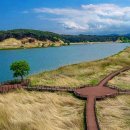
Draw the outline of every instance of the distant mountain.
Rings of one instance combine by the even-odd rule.
[[[130,32],[129,34],[125,34],[124,36],[129,36],[130,38]]]
[[[108,34],[110,35],[106,35],[109,36],[121,36],[118,34]]]

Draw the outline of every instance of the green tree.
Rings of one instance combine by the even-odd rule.
[[[10,70],[13,71],[13,77],[21,77],[21,81],[23,81],[24,76],[28,75],[30,70],[30,68],[29,64],[25,61],[15,61],[17,62],[13,62],[10,67]]]

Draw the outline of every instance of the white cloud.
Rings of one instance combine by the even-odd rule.
[[[84,27],[86,26],[81,26],[81,25],[76,23],[73,21],[72,21],[67,20],[62,23],[62,24],[65,28],[70,29],[82,30],[86,31],[89,27],[88,26]]]
[[[93,5],[95,4],[91,4],[89,5],[83,5],[79,8],[78,9],[70,8],[36,8],[32,10],[35,11],[33,12],[43,14],[41,13],[53,14],[54,17],[48,18],[48,20],[52,20],[58,22],[56,23],[60,23],[64,28],[71,30],[74,30],[78,32],[89,32],[87,33],[102,32],[107,31],[110,33],[123,32],[128,31],[125,29],[130,29],[130,7],[123,7],[113,4],[101,4]]]

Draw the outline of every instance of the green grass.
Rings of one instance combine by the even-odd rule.
[[[91,62],[87,62],[76,64],[65,66],[64,66],[52,71],[41,72],[41,73],[30,76],[32,86],[33,85],[41,85],[56,86],[62,86],[73,87],[77,87],[88,84],[94,85],[96,84],[103,78],[110,73],[119,69],[123,67],[128,66],[130,65],[130,47],[119,53],[110,57],[100,60]]]

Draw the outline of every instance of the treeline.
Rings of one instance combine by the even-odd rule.
[[[23,29],[17,29],[15,30],[1,31],[0,32],[0,41],[2,41],[9,38],[13,38],[20,39],[28,37],[34,38],[38,40],[49,40],[54,41],[54,42],[59,40],[60,39],[61,39],[59,34],[54,33],[50,32],[41,31],[37,30]]]
[[[120,37],[120,40],[124,43],[130,43],[130,36],[126,36],[124,37]]]
[[[62,35],[62,38],[67,42],[72,42],[70,43],[77,42],[100,42],[113,41],[117,41],[119,37],[117,36],[113,36],[105,35],[107,36],[93,35]]]
[[[38,40],[49,40],[54,42],[57,41],[61,40],[65,42],[66,43],[83,42],[104,42],[109,41],[107,42],[111,41],[115,42],[115,41],[119,40],[123,42],[130,42],[130,35],[118,36],[120,35],[62,35],[51,32],[41,31],[37,30],[23,29],[16,29],[16,30],[0,31],[0,41],[2,41],[8,38],[12,38],[21,39],[27,37],[36,38]]]

